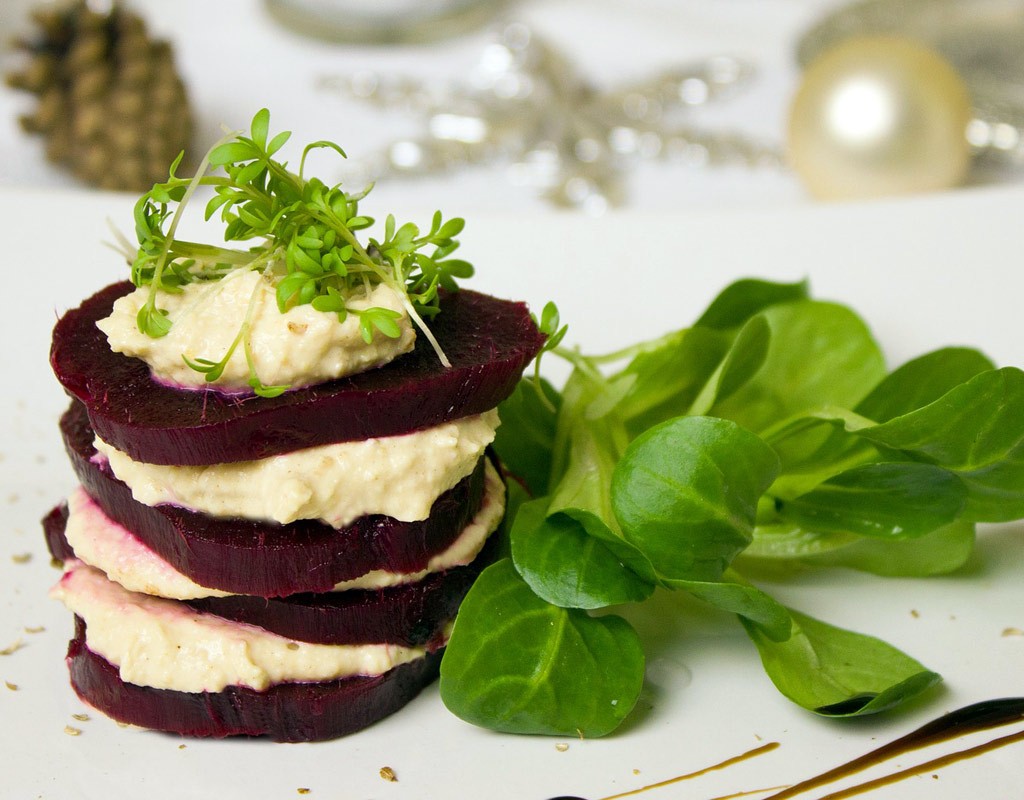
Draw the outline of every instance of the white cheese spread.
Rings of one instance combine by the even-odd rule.
[[[68,497],[69,514],[64,535],[75,552],[77,559],[97,569],[129,591],[178,600],[227,596],[231,593],[197,584],[172,566],[125,528],[109,518],[83,489],[79,488]],[[486,485],[484,499],[476,515],[449,547],[431,558],[424,570],[414,573],[404,573],[376,570],[337,585],[335,591],[351,589],[374,589],[419,581],[429,574],[470,563],[478,554],[489,536],[498,527],[504,512],[504,487],[494,467],[488,462],[486,466]]]
[[[375,676],[425,655],[425,649],[386,644],[360,645],[328,645],[297,642],[250,625],[197,612],[175,601],[129,592],[94,568],[73,560],[50,594],[86,622],[86,642],[89,649],[117,667],[122,680],[136,685],[187,692],[216,692],[237,684],[262,691],[278,683],[327,681],[358,675]]]
[[[405,522],[426,519],[436,498],[470,474],[492,439],[499,422],[496,409],[405,435],[318,446],[255,461],[199,466],[154,465],[136,461],[98,438],[94,441],[97,451],[107,458],[114,474],[131,488],[134,499],[146,505],[172,504],[212,515],[276,521],[283,524],[299,519],[318,519],[338,528],[365,514],[384,514]]]
[[[259,272],[240,269],[215,282],[199,282],[185,285],[180,293],[160,292],[158,306],[167,311],[172,327],[167,335],[154,339],[138,330],[136,317],[149,295],[148,287],[139,288],[115,302],[111,315],[96,324],[106,335],[112,351],[145,360],[156,379],[173,385],[196,387],[215,385],[231,390],[249,391],[249,369],[241,343],[237,346],[220,378],[208,384],[203,374],[189,367],[183,358],[219,361],[228,351],[249,313],[250,342],[256,373],[264,385],[288,385],[294,387],[311,385],[378,367],[413,349],[416,333],[397,293],[382,284],[372,289],[368,295],[348,301],[351,308],[384,307],[400,313],[400,336],[393,339],[377,331],[369,345],[362,339],[357,315],[350,315],[340,324],[336,314],[316,311],[310,304],[294,306],[283,314],[277,309],[274,285]]]

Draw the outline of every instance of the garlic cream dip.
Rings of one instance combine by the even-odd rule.
[[[193,693],[221,691],[229,686],[245,686],[262,691],[278,683],[327,681],[359,675],[374,676],[425,656],[425,648],[383,644],[359,645],[329,645],[298,642],[252,626],[196,611],[178,602],[130,592],[106,578],[102,572],[77,561],[69,561],[61,579],[50,594],[86,622],[86,641],[88,648],[118,668],[121,680],[135,685]]]
[[[470,474],[492,440],[499,422],[496,409],[408,434],[318,446],[253,461],[201,466],[154,465],[136,461],[97,437],[94,443],[98,453],[107,458],[114,474],[131,488],[134,499],[146,505],[173,504],[215,516],[270,520],[284,524],[299,519],[318,519],[338,528],[365,514],[383,514],[405,522],[426,519],[436,498]]]
[[[85,491],[79,487],[67,499],[69,513],[64,534],[78,560],[105,573],[106,577],[132,592],[179,600],[227,596],[232,593],[200,585],[176,569],[129,531],[107,516]],[[486,487],[481,507],[455,540],[444,550],[434,555],[423,570],[415,573],[404,573],[376,570],[336,585],[334,590],[375,589],[420,581],[429,574],[468,564],[476,557],[500,522],[505,509],[504,486],[494,467],[488,462],[486,466]]]
[[[249,392],[249,369],[241,342],[237,345],[220,378],[208,384],[204,375],[188,366],[183,358],[219,361],[229,350],[249,312],[251,347],[257,375],[264,385],[308,386],[381,366],[414,348],[415,331],[398,294],[381,283],[367,295],[349,300],[351,308],[384,307],[400,313],[400,336],[393,339],[377,331],[368,345],[361,337],[357,315],[351,314],[340,324],[335,313],[317,311],[309,304],[294,306],[282,314],[277,307],[274,285],[261,273],[241,268],[217,281],[186,284],[180,293],[160,292],[156,305],[167,311],[172,327],[165,337],[153,338],[138,330],[136,316],[149,297],[149,287],[142,287],[116,300],[111,315],[97,323],[113,351],[146,361],[155,380],[184,387],[218,386],[228,390]]]

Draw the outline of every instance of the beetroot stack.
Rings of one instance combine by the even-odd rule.
[[[489,558],[488,537],[502,519],[505,488],[485,453],[496,424],[494,408],[511,390],[544,341],[524,306],[464,290],[442,294],[430,329],[452,366],[441,365],[432,346],[418,338],[414,349],[383,367],[267,397],[174,386],[154,379],[145,361],[113,352],[96,324],[135,286],[125,283],[106,288],[63,317],[55,328],[50,362],[72,402],[61,421],[62,436],[81,487],[43,521],[49,546],[66,571],[53,593],[76,614],[76,633],[67,653],[72,685],[82,699],[117,721],[195,736],[266,735],[281,741],[323,740],[352,732],[398,709],[433,678],[458,603]],[[300,491],[322,493],[358,513],[304,514],[301,497],[295,513],[277,520],[230,506],[203,500],[239,473],[256,491],[255,505]],[[426,512],[405,520],[373,509],[371,494],[389,508],[410,492],[437,455],[448,464]]]

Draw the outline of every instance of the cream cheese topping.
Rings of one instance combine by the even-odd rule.
[[[209,386],[203,374],[189,367],[182,357],[218,361],[228,352],[248,313],[251,347],[256,373],[265,385],[288,385],[294,387],[311,385],[378,367],[413,349],[416,334],[399,294],[381,283],[364,296],[348,301],[351,308],[383,307],[401,313],[399,338],[391,338],[377,331],[369,344],[362,339],[357,315],[350,315],[340,324],[335,313],[318,312],[308,304],[295,306],[282,314],[277,307],[274,285],[259,272],[240,269],[215,282],[198,282],[185,285],[180,293],[161,292],[158,305],[167,312],[173,326],[167,335],[154,339],[138,330],[136,316],[148,299],[149,287],[142,287],[115,301],[111,315],[96,324],[106,335],[112,351],[145,360],[155,378],[175,385],[197,387]],[[234,351],[222,375],[211,384],[229,389],[249,391],[249,368],[241,344]]]
[[[499,422],[496,409],[482,414],[449,422],[409,434],[318,446],[253,461],[203,466],[154,465],[136,461],[97,437],[94,447],[107,459],[114,474],[131,488],[134,499],[146,505],[173,504],[217,516],[231,516],[287,523],[299,519],[319,519],[334,527],[342,527],[362,515],[383,514],[406,522],[426,519],[435,500],[469,474],[492,440]]]
[[[83,489],[79,488],[68,497],[69,516],[64,535],[80,561],[105,573],[108,578],[132,592],[180,600],[226,596],[232,593],[199,585],[177,570],[125,528],[109,518]],[[375,570],[357,578],[337,584],[334,591],[353,589],[375,589],[418,581],[431,573],[470,563],[478,554],[489,536],[497,527],[504,513],[504,486],[494,467],[487,462],[485,493],[480,509],[454,542],[445,550],[433,556],[424,570],[414,573],[403,573]]]
[[[129,592],[94,568],[73,560],[50,594],[86,622],[86,641],[88,648],[118,668],[122,680],[136,685],[187,692],[216,692],[237,684],[262,691],[278,683],[327,681],[359,675],[375,676],[424,656],[426,649],[388,644],[356,645],[328,645],[297,642],[250,625],[197,612],[175,601]]]

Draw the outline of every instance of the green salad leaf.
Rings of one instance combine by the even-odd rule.
[[[857,716],[888,710],[939,682],[941,677],[897,649],[878,639],[838,628],[795,611],[790,611],[793,624],[791,635],[781,642],[768,636],[756,625],[741,616],[741,621],[758,649],[766,672],[781,693],[801,706],[826,716]]]
[[[621,722],[642,682],[642,654],[636,633],[608,608],[647,601],[656,588],[679,591],[735,616],[756,647],[770,679],[792,702],[824,716],[856,716],[886,711],[931,688],[940,678],[906,653],[869,635],[846,630],[781,605],[746,575],[786,575],[785,567],[856,569],[882,576],[924,577],[958,570],[972,554],[976,522],[1024,518],[1024,371],[996,367],[976,349],[938,349],[888,372],[879,347],[861,317],[843,305],[809,298],[806,284],[744,279],[725,287],[692,326],[599,357],[555,345],[550,348],[573,368],[560,392],[548,383],[524,382],[501,408],[503,424],[494,448],[509,470],[520,477],[534,497],[520,504],[509,534],[512,558],[486,571],[461,608],[442,666],[441,696],[451,710],[476,724],[504,731],[605,734]],[[546,308],[547,325],[560,341],[566,333],[556,313]]]
[[[778,458],[761,439],[730,421],[708,417],[681,417],[657,425],[633,441],[615,467],[611,487],[614,512],[626,539],[646,555],[662,578],[700,581],[717,580],[751,540],[758,500],[778,472]]]
[[[636,632],[622,618],[612,615],[594,617],[576,609],[566,609],[544,602],[529,589],[507,559],[486,568],[465,599],[442,663],[440,683],[442,698],[449,709],[463,719],[498,731],[599,737],[615,729],[635,705],[643,684],[644,656]]]

